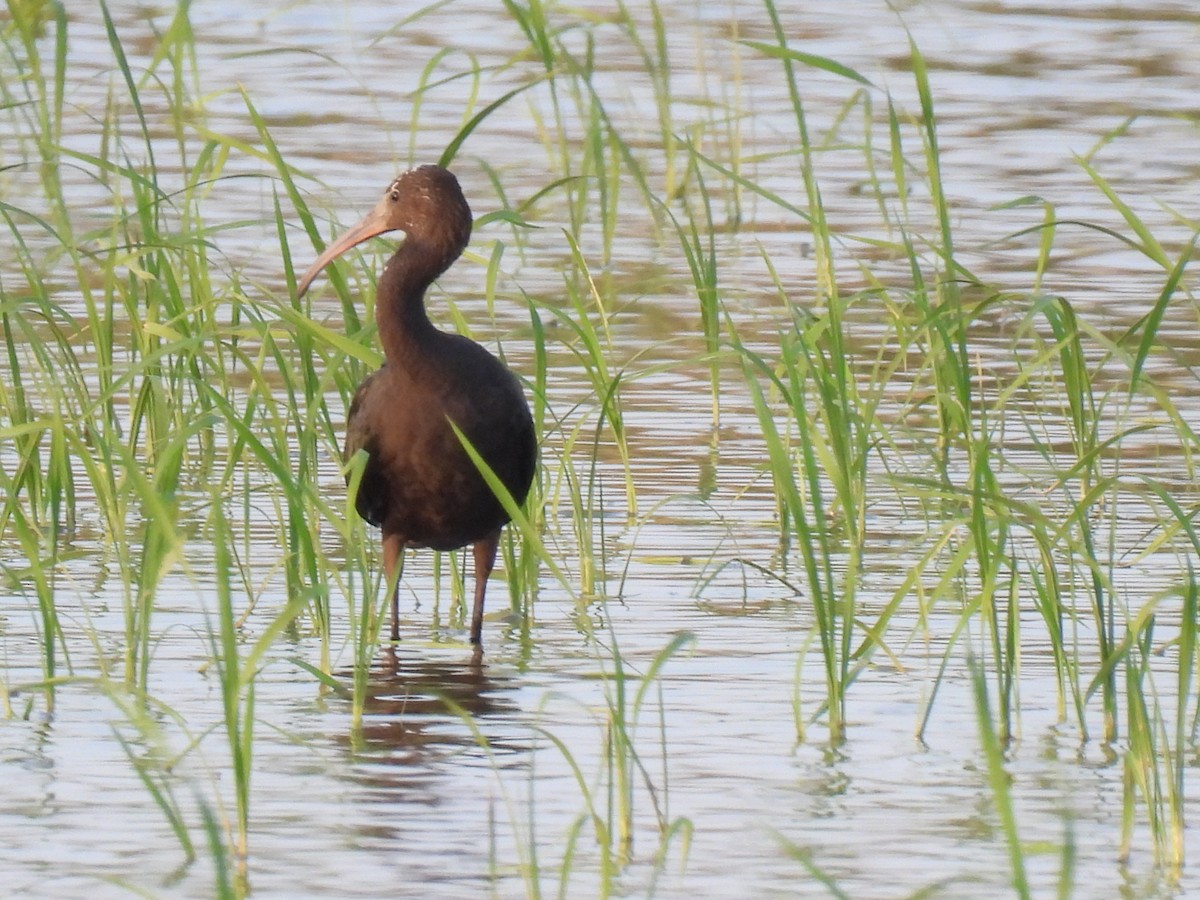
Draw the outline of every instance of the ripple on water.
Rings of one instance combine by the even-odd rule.
[[[361,735],[351,736],[348,702],[322,692],[292,659],[318,660],[317,642],[303,631],[280,642],[257,682],[250,878],[255,897],[525,894],[519,865],[536,839],[545,888],[556,885],[566,835],[581,827],[571,896],[597,893],[594,840],[573,763],[603,810],[613,659],[588,648],[584,621],[620,649],[629,689],[676,634],[695,637],[664,668],[637,721],[636,860],[616,889],[640,897],[651,882],[656,835],[646,777],[664,814],[696,825],[685,869],[677,838],[657,879],[658,896],[827,896],[778,842],[793,842],[854,898],[903,896],[944,881],[944,896],[993,898],[1010,880],[978,744],[970,684],[959,666],[942,682],[921,743],[916,738],[958,616],[951,602],[896,613],[888,648],[876,652],[851,689],[849,743],[830,750],[819,722],[823,679],[803,561],[780,545],[757,417],[738,372],[723,370],[716,435],[696,299],[686,263],[637,202],[625,202],[610,271],[624,305],[612,315],[613,348],[631,361],[623,398],[643,525],[624,519],[623,471],[611,443],[601,449],[604,602],[577,605],[547,576],[525,635],[505,614],[499,580],[492,589],[486,669],[474,672],[444,589],[436,602],[427,553],[406,566],[400,671],[376,670]],[[1178,3],[918,3],[896,15],[876,0],[778,5],[795,45],[853,66],[915,111],[905,25],[929,63],[956,242],[979,276],[1004,288],[1028,292],[1037,258],[1038,205],[997,212],[988,207],[1036,194],[1067,219],[1128,228],[1074,158],[1123,127],[1091,160],[1174,254],[1189,236],[1170,211],[1195,220],[1200,199],[1193,121],[1199,66],[1191,7]],[[200,555],[188,557],[199,579],[168,578],[154,615],[151,710],[143,720],[91,677],[123,668],[125,589],[108,576],[99,520],[57,576],[78,681],[59,690],[53,715],[4,722],[0,737],[0,881],[14,896],[67,898],[127,895],[124,884],[166,895],[208,896],[214,883],[205,847],[191,868],[113,732],[142,755],[158,733],[172,753],[193,745],[170,782],[198,843],[201,801],[231,816],[231,785],[205,617],[216,601]],[[454,79],[426,92],[418,131],[408,129],[414,89],[434,52],[449,49],[442,75],[476,61],[485,72],[481,103],[520,82],[522,68],[494,73],[524,46],[519,30],[498,4],[457,3],[398,28],[395,5],[298,3],[263,13],[257,5],[216,0],[191,6],[209,130],[257,146],[237,84],[243,84],[286,158],[319,180],[299,183],[321,219],[354,220],[394,169],[435,157],[461,126],[470,79]],[[1119,830],[1120,760],[1056,721],[1057,687],[1050,655],[1036,646],[1022,650],[1020,739],[1008,761],[1023,840],[1055,849],[1072,830],[1079,896],[1174,895],[1148,875],[1148,848],[1138,845],[1132,868],[1114,865]],[[758,2],[663,5],[679,127],[703,121],[711,140],[730,139],[706,117],[712,97],[734,103],[747,175],[802,210],[807,202],[795,155],[796,120],[778,63],[727,39],[774,39]],[[809,231],[794,215],[748,192],[736,234],[718,191],[723,290],[746,345],[770,357],[790,323],[762,254],[768,254],[790,303],[811,307],[817,279]],[[1061,223],[1049,284],[1099,327],[1120,332],[1141,318],[1166,281],[1157,263],[1097,232]],[[212,235],[217,288],[230,277],[283,292],[272,206],[277,185],[257,157],[236,153],[202,204]],[[543,228],[504,260],[503,289],[537,299],[548,329],[548,396],[557,411],[595,403],[593,383],[553,318],[570,258],[557,227],[569,213],[550,195],[533,210]],[[839,245],[836,274],[845,293],[870,287],[861,265],[902,292],[910,277],[856,155],[835,147],[818,156],[823,197],[840,230],[884,243]],[[468,140],[456,166],[479,215],[498,205],[483,158],[518,203],[546,184],[545,150],[521,101]],[[534,355],[525,305],[473,300],[490,244],[509,234],[496,223],[475,236],[479,254],[443,278],[432,305],[444,322],[447,297],[483,341],[501,340],[515,368],[530,377]],[[872,564],[859,597],[861,614],[878,616],[905,582],[930,526],[911,501],[896,494],[871,503],[867,521]],[[109,42],[97,9],[71,7],[71,84],[63,147],[93,155],[113,70]],[[657,98],[633,45],[608,28],[594,85],[640,147],[659,142]],[[36,598],[14,592],[0,613],[5,685],[29,684],[41,678]],[[1112,576],[1122,603],[1167,590],[1179,560],[1138,556],[1149,518],[1140,511],[1113,538],[1128,564]],[[1193,390],[1194,312],[1183,302],[1169,308],[1161,329],[1180,356],[1148,363],[1161,384],[1174,385],[1182,419],[1200,428]],[[1123,476],[1151,473],[1191,499],[1190,470],[1149,432],[1124,444]],[[798,81],[814,134],[835,121],[849,92],[846,80],[800,68]],[[73,164],[62,169],[81,227],[108,225],[109,187]],[[865,294],[851,319],[856,350],[869,365],[887,334],[875,295]],[[143,93],[158,164],[169,179],[179,157],[161,92]],[[248,551],[266,573],[280,562],[271,505],[253,511]],[[147,11],[115,10],[135,74],[147,65]],[[43,203],[35,170],[3,171],[5,202],[38,213]],[[1057,879],[1057,852],[1029,855],[1032,882],[1048,893]],[[1008,334],[978,343],[981,367],[1003,374]],[[335,661],[347,682],[346,611],[335,610]],[[559,510],[563,564],[577,566],[567,510]],[[903,366],[881,395],[898,403],[913,387]],[[336,459],[322,458],[321,483],[341,502]],[[1042,448],[1014,443],[1008,461],[1033,468]],[[281,579],[264,577],[263,608],[283,606]],[[1062,418],[1044,417],[1044,440],[1064,440]],[[63,284],[63,309],[82,317],[83,300]],[[919,476],[930,451],[913,441],[909,466]],[[10,247],[0,249],[0,273],[20,272]],[[1079,642],[1090,647],[1089,610],[1079,610]],[[585,231],[585,256],[604,240],[599,228]],[[526,101],[544,110],[548,89],[535,88]],[[1023,634],[1037,633],[1037,611],[1026,609]],[[445,697],[472,714],[471,727],[445,705]],[[28,694],[9,698],[19,717]],[[1010,470],[1014,495],[1027,486]]]

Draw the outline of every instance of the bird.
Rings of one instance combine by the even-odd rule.
[[[443,166],[425,165],[401,173],[387,187],[377,205],[357,224],[327,246],[298,282],[298,296],[303,296],[323,269],[354,246],[386,232],[403,231],[404,240],[385,265],[377,282],[375,317],[385,363],[363,381],[353,397],[347,417],[344,457],[348,462],[361,448],[368,455],[354,502],[359,516],[381,530],[383,561],[391,595],[391,639],[399,642],[398,566],[407,547],[448,551],[472,545],[475,583],[469,642],[481,653],[486,583],[493,569],[501,532],[511,518],[459,440],[458,429],[519,505],[526,501],[537,466],[537,439],[529,406],[518,377],[486,349],[462,334],[441,331],[429,320],[424,297],[429,286],[453,265],[468,245],[472,230],[472,213],[456,177]]]

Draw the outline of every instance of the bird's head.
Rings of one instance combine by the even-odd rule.
[[[375,236],[392,231],[403,231],[412,252],[423,252],[429,265],[438,272],[444,271],[464,250],[470,238],[472,219],[468,204],[454,175],[440,166],[426,165],[404,172],[391,182],[374,208],[356,225],[330,244],[300,279],[298,294],[303,295],[321,270],[347,250]]]

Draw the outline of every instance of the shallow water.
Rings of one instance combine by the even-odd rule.
[[[822,699],[819,659],[808,642],[814,618],[804,598],[743,560],[804,580],[797,560],[781,550],[756,416],[740,376],[727,373],[716,440],[694,293],[674,243],[657,241],[645,212],[628,203],[607,275],[621,281],[630,304],[614,321],[614,343],[643,370],[669,360],[680,365],[631,382],[623,395],[642,525],[625,524],[619,463],[604,450],[608,604],[585,612],[615,635],[625,660],[642,669],[680,632],[695,640],[667,664],[640,717],[635,741],[665,818],[695,825],[686,863],[677,837],[659,870],[651,797],[638,783],[633,862],[612,890],[630,896],[826,896],[779,840],[794,842],[852,898],[899,897],[940,882],[946,897],[992,897],[1011,885],[1004,839],[996,821],[962,654],[941,687],[923,743],[914,739],[957,611],[933,611],[920,631],[915,609],[892,622],[897,635],[923,635],[864,672],[849,693],[849,742],[831,751],[818,725],[796,743],[797,659],[805,659],[799,694],[806,722]],[[520,896],[528,891],[517,865],[536,847],[546,893],[554,892],[570,828],[581,829],[568,895],[597,893],[595,845],[578,782],[553,735],[594,786],[602,765],[610,658],[587,645],[571,600],[547,577],[527,634],[504,616],[502,581],[492,582],[485,669],[472,670],[443,588],[436,595],[427,553],[405,567],[405,640],[398,671],[379,658],[362,735],[351,735],[349,702],[323,692],[295,659],[318,662],[317,639],[303,634],[279,642],[258,682],[249,875],[255,896]],[[922,2],[895,13],[873,0],[778,5],[794,45],[852,67],[916,110],[905,26],[930,66],[946,183],[963,258],[985,282],[1027,290],[1038,237],[1008,237],[1040,221],[1041,208],[989,209],[1029,194],[1054,203],[1060,217],[1127,229],[1073,158],[1137,115],[1092,161],[1165,243],[1190,237],[1170,211],[1195,220],[1200,203],[1195,116],[1200,22],[1188,2]],[[435,157],[461,125],[468,84],[453,82],[424,97],[419,135],[407,134],[413,87],[439,47],[472,54],[481,67],[505,64],[524,40],[498,4],[456,3],[390,33],[404,12],[389,3],[255,5],[203,0],[191,8],[211,130],[257,142],[236,85],[244,86],[287,160],[321,180],[303,183],[311,204],[345,225],[358,216],[397,169]],[[114,735],[118,703],[84,681],[60,689],[54,714],[0,724],[0,880],[14,896],[98,897],[137,887],[159,895],[207,896],[213,881],[207,852],[190,867]],[[1058,722],[1053,671],[1045,650],[1031,644],[1021,661],[1021,738],[1009,763],[1022,840],[1051,849],[1028,857],[1037,895],[1052,893],[1067,832],[1076,843],[1076,896],[1176,896],[1200,889],[1191,870],[1172,888],[1155,875],[1143,827],[1128,865],[1119,862],[1121,759]],[[796,146],[795,123],[777,62],[729,44],[728,37],[771,41],[770,24],[758,3],[665,4],[677,119],[686,126],[704,98],[739,89],[745,156]],[[171,576],[158,595],[151,692],[184,720],[157,716],[174,753],[220,720],[219,686],[208,672],[207,576]],[[768,253],[793,299],[810,296],[815,280],[806,229],[768,202],[748,197],[741,232],[727,243],[721,281],[747,341],[771,347],[783,322],[761,252]],[[1047,289],[1064,294],[1094,326],[1116,334],[1153,304],[1165,277],[1143,257],[1096,231],[1062,225]],[[469,139],[455,166],[478,216],[498,204],[479,160],[500,171],[508,196],[522,198],[546,184],[545,153],[527,115],[547,98],[538,88]],[[205,205],[207,224],[243,223],[214,235],[222,265],[274,291],[284,291],[271,210],[273,182],[266,176],[217,183]],[[868,566],[859,600],[869,620],[905,579],[928,525],[898,504],[879,503],[869,511]],[[108,88],[111,54],[98,11],[72,7],[69,146],[95,151],[93,120]],[[97,560],[85,554],[67,563],[59,586],[64,618],[101,636],[72,648],[78,674],[123,633],[121,587],[96,576]],[[440,282],[481,340],[501,334],[510,365],[527,372],[532,354],[526,310],[470,300],[484,267],[468,259]],[[628,118],[627,133],[658,141],[654,95],[629,44],[616,36],[603,47],[597,83]],[[569,255],[552,199],[505,276],[532,297],[558,297]],[[824,203],[841,231],[883,238],[876,202],[862,191],[861,155],[829,153],[820,163]],[[0,647],[8,685],[39,678],[36,606],[15,594],[0,608]],[[176,772],[178,798],[190,815],[231,789],[219,735],[209,734]],[[1164,552],[1113,573],[1130,609],[1170,583],[1180,561]],[[589,399],[591,386],[571,353],[551,345],[549,396],[558,410]],[[802,78],[813,131],[832,121],[851,91],[846,81],[815,71]],[[168,14],[144,7],[113,12],[135,72]],[[1188,487],[1187,463],[1152,434],[1123,467]],[[878,276],[904,283],[906,260],[875,259],[869,247],[850,244],[838,257],[845,290],[863,287],[859,258]],[[1183,367],[1196,365],[1195,309],[1177,302],[1160,332]],[[803,206],[795,159],[760,159],[753,178]],[[3,182],[8,203],[34,202],[37,173],[14,171]],[[881,334],[869,306],[856,311],[853,332],[869,359]],[[282,552],[267,527],[248,541],[265,572]],[[108,202],[90,179],[70,173],[81,207]],[[1137,549],[1151,523],[1132,515],[1117,540]],[[483,79],[485,98],[501,95],[527,68]],[[488,750],[441,700],[444,696],[469,713]],[[347,677],[346,623],[338,622],[338,676]],[[228,171],[262,174],[269,168],[235,154]],[[322,473],[333,499],[343,491],[332,458]],[[1200,407],[1175,396],[1192,428],[1200,427]],[[259,603],[283,606],[279,576]],[[163,125],[159,165],[176,152]],[[1169,363],[1150,364],[1162,384],[1172,385]],[[1187,820],[1200,814],[1189,783]],[[1026,636],[1039,633],[1032,606]]]

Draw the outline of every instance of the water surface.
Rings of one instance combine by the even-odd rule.
[[[636,372],[678,363],[630,382],[623,396],[642,522],[626,522],[619,462],[603,450],[607,604],[584,611],[641,668],[682,631],[695,641],[668,664],[637,728],[637,745],[663,815],[695,825],[686,862],[678,838],[658,868],[652,801],[639,782],[633,861],[614,890],[632,896],[826,896],[779,840],[796,843],[853,898],[900,897],[940,882],[947,898],[1006,895],[1010,879],[961,658],[942,685],[923,743],[914,739],[956,614],[935,611],[918,631],[916,606],[901,615],[894,633],[923,635],[864,673],[850,691],[850,741],[830,750],[818,725],[798,744],[794,700],[811,717],[823,696],[806,597],[746,562],[804,581],[797,560],[781,549],[757,419],[741,376],[726,372],[716,435],[697,307],[684,259],[636,204],[628,204],[604,276],[619,280],[627,304],[613,320],[614,343]],[[572,828],[581,836],[568,896],[596,894],[595,844],[577,779],[551,733],[594,785],[602,768],[611,660],[587,644],[574,605],[548,577],[526,634],[505,616],[502,581],[492,582],[486,668],[474,671],[427,553],[405,568],[405,641],[397,670],[380,656],[362,735],[351,735],[349,703],[320,689],[295,659],[317,663],[317,640],[303,631],[280,643],[258,682],[249,879],[255,896],[520,896],[528,891],[518,867],[535,849],[550,893]],[[1198,17],[1187,2],[921,2],[894,12],[875,0],[778,4],[792,45],[853,67],[911,111],[919,107],[910,69],[909,34],[930,66],[946,186],[961,256],[985,282],[1027,291],[1038,237],[1009,237],[1041,220],[1041,207],[991,208],[1033,194],[1054,205],[1061,219],[1127,228],[1075,159],[1122,130],[1090,159],[1164,243],[1186,241],[1200,206],[1196,123]],[[265,11],[255,4],[202,0],[191,5],[210,130],[257,144],[238,84],[266,120],[285,159],[316,178],[301,185],[333,229],[356,219],[399,168],[434,159],[463,123],[470,80],[450,81],[423,96],[419,134],[408,133],[414,89],[433,54],[447,47],[446,71],[507,65],[525,40],[501,5],[460,1],[398,28],[405,4],[290,2]],[[7,720],[0,732],[0,879],[14,896],[207,895],[213,882],[207,854],[190,867],[114,736],[117,704],[84,681],[61,688],[53,717]],[[1198,890],[1190,871],[1177,889],[1160,884],[1143,834],[1128,865],[1119,862],[1121,758],[1058,722],[1053,671],[1044,649],[1030,645],[1021,665],[1021,739],[1010,754],[1012,784],[1023,840],[1056,849],[1070,833],[1077,849],[1076,896],[1172,896]],[[773,40],[768,18],[758,3],[665,3],[675,115],[681,131],[700,121],[714,96],[741,109],[740,137],[754,180],[803,207],[794,118],[779,66],[731,39]],[[761,198],[746,197],[740,231],[722,240],[722,287],[748,342],[772,348],[787,320],[761,257],[769,255],[794,302],[803,304],[816,285],[806,226]],[[171,576],[156,606],[152,692],[187,724],[159,715],[176,753],[220,719],[219,687],[207,670],[211,578]],[[1115,332],[1143,316],[1162,289],[1163,271],[1098,230],[1062,225],[1046,289],[1063,294],[1094,327]],[[203,207],[218,251],[214,278],[285,291],[271,209],[276,184],[266,163],[235,153],[227,172],[257,176],[217,182]],[[500,205],[482,163],[497,171],[511,199],[543,188],[551,168],[529,111],[547,115],[547,89],[536,88],[478,129],[454,165],[478,216]],[[95,121],[114,75],[102,18],[85,4],[71,7],[68,147],[95,152]],[[870,509],[863,616],[882,610],[909,571],[928,524],[898,503]],[[101,638],[72,648],[78,674],[121,633],[122,587],[98,577],[95,555],[69,561],[59,586],[63,617]],[[439,285],[484,342],[501,337],[509,364],[528,375],[533,352],[526,308],[476,300],[485,269],[479,258],[463,261]],[[615,31],[598,47],[597,86],[624,118],[627,135],[660,141],[655,96],[633,47]],[[568,212],[551,196],[534,214],[541,229],[504,262],[508,284],[543,300],[560,296],[570,251],[560,228]],[[893,240],[866,191],[860,153],[822,155],[822,195],[841,232]],[[13,592],[0,612],[0,651],[10,685],[39,677],[36,605]],[[230,790],[218,735],[182,760],[177,791],[188,812]],[[144,67],[170,11],[114,4],[114,18],[135,72]],[[591,400],[591,385],[572,352],[550,342],[549,397],[560,411]],[[1129,609],[1171,582],[1179,559],[1165,552],[1113,573]],[[863,288],[862,261],[876,276],[904,284],[907,263],[849,241],[837,259],[845,291]],[[800,80],[814,133],[835,119],[853,86],[815,69]],[[1143,453],[1123,464],[1190,491],[1187,462],[1150,432]],[[1160,333],[1184,368],[1196,364],[1195,308],[1174,304]],[[868,360],[882,336],[876,307],[858,308],[851,332]],[[2,176],[8,203],[36,205],[37,172],[16,170]],[[532,60],[483,77],[482,100],[496,98],[538,65]],[[161,167],[178,151],[150,90],[147,113]],[[1029,857],[1039,896],[1054,890],[1060,858],[1054,851]],[[71,169],[81,217],[108,204],[102,187]],[[249,543],[265,574],[282,552],[267,527]],[[1133,549],[1153,523],[1131,516],[1118,535]],[[1002,370],[1009,362],[980,334],[981,364]],[[321,472],[333,503],[343,491],[332,457]],[[468,711],[488,751],[441,697]],[[1175,396],[1191,427],[1200,427],[1200,407]],[[258,602],[283,607],[281,576]],[[1171,362],[1150,361],[1156,377],[1170,385]],[[480,253],[506,226],[475,235]],[[1188,820],[1200,814],[1189,785]],[[292,252],[308,252],[297,228]],[[335,663],[346,676],[349,648]]]

